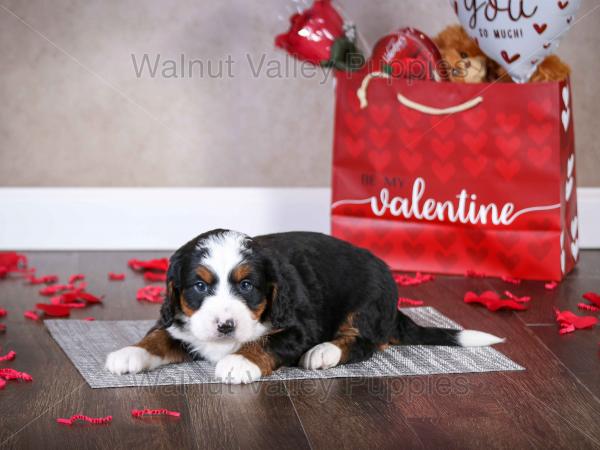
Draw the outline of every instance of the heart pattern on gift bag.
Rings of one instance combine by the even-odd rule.
[[[381,128],[383,129],[375,128],[369,128],[369,137],[374,146],[380,149],[386,146],[390,140],[392,134],[392,130],[388,128]]]
[[[540,145],[547,141],[550,136],[552,132],[552,126],[547,123],[540,125],[530,124],[527,128],[527,132],[529,136],[536,145]]]
[[[422,219],[374,215],[369,197],[379,198],[382,187],[388,188],[390,201],[397,196],[410,199],[414,181],[422,176],[426,183],[421,205],[427,200],[455,202],[462,189],[475,196],[477,204],[495,203],[500,209],[507,201],[514,202],[516,210],[556,204],[558,189],[536,189],[535,195],[530,194],[532,187],[554,182],[561,187],[563,199],[571,205],[575,197],[575,157],[570,149],[568,154],[557,145],[559,135],[566,146],[570,146],[571,123],[565,135],[561,116],[572,93],[559,87],[537,87],[537,93],[523,98],[522,105],[515,101],[516,95],[501,93],[517,85],[503,84],[485,93],[481,113],[475,110],[457,114],[432,116],[417,112],[397,102],[393,86],[381,81],[375,92],[368,95],[369,107],[352,111],[357,120],[347,114],[351,109],[338,105],[338,114],[343,114],[336,124],[334,163],[334,202],[346,200],[367,200],[361,204],[343,206],[333,210],[332,233],[369,249],[386,261],[394,270],[463,273],[468,268],[490,273],[509,273],[518,278],[528,278],[534,269],[540,279],[557,279],[570,270],[579,253],[579,225],[574,208],[566,207],[568,218],[557,223],[559,212],[552,210],[528,213],[512,226],[476,226]],[[357,81],[340,79],[337,88],[348,92],[338,96],[338,102],[348,98],[355,102],[361,77]],[[433,89],[432,85],[416,82],[407,92],[407,97],[427,104],[425,91]],[[389,112],[384,106],[384,91],[389,90]],[[375,112],[368,112],[372,103],[380,108]],[[446,106],[441,100],[439,104],[432,101],[433,106]],[[556,169],[562,165],[563,175]],[[466,100],[474,95],[464,94]]]
[[[516,113],[510,114],[504,112],[496,113],[496,121],[500,128],[504,133],[512,133],[520,122],[521,118],[520,114]]]
[[[539,122],[550,115],[552,110],[552,102],[548,99],[537,101],[536,102],[530,101],[527,108],[529,114],[534,121]]]
[[[482,131],[475,134],[471,133],[465,133],[462,138],[462,141],[471,153],[481,153],[485,147],[488,141],[488,134]]]
[[[572,178],[568,178],[565,185],[565,190],[566,200],[569,201],[571,197],[573,191],[574,185],[574,179]]]
[[[565,183],[565,196],[567,201],[570,201],[574,188],[575,179],[573,174],[575,165],[575,156],[573,153],[569,158],[567,164],[567,179]]]
[[[474,157],[466,156],[463,160],[464,167],[471,176],[476,177],[482,174],[486,168],[488,163],[488,158],[482,155]]]
[[[545,166],[548,162],[552,155],[552,150],[551,146],[547,145],[543,145],[541,146],[533,146],[528,149],[528,156],[529,160],[535,165],[539,167]]]
[[[571,254],[574,260],[577,261],[579,253],[579,241],[577,240],[572,242],[571,243]]]
[[[571,236],[574,241],[575,240],[578,238],[578,218],[576,215],[571,222],[571,228],[570,226]]]
[[[357,158],[365,151],[366,145],[363,139],[359,138],[355,138],[349,135],[344,137],[344,143],[345,147],[353,158]]]
[[[569,127],[571,114],[570,105],[570,92],[568,86],[564,86],[562,92],[562,96],[564,108],[561,113],[561,121],[563,125],[564,131],[567,132]]]
[[[449,156],[455,153],[456,149],[456,143],[452,141],[443,141],[438,138],[433,138],[430,143],[432,149],[436,156],[442,160],[446,160]]]
[[[344,123],[348,128],[354,135],[358,134],[362,131],[366,124],[365,118],[357,115],[349,111],[344,114]]]

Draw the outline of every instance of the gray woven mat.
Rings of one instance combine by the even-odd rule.
[[[113,375],[103,368],[107,353],[139,341],[155,322],[151,321],[102,321],[48,320],[44,322],[53,337],[92,388],[217,383],[213,376],[213,365],[204,361],[190,362],[166,366],[150,372],[133,375]],[[376,354],[368,361],[340,366],[325,370],[307,370],[296,368],[282,368],[263,380],[314,379],[348,377],[376,377],[525,370],[525,369],[491,347],[470,348],[431,346],[395,346]],[[402,310],[420,324],[425,325],[461,329],[459,325],[429,306]]]

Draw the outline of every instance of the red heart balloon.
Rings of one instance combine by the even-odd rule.
[[[439,80],[443,79],[442,73],[439,69],[442,57],[435,43],[425,34],[415,28],[403,28],[392,34],[386,36],[379,40],[375,46],[371,57],[370,66],[372,70],[384,71],[395,77],[404,78],[430,80]]]

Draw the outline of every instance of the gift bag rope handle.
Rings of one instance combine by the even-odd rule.
[[[452,114],[462,112],[472,108],[483,102],[483,97],[479,96],[472,99],[459,105],[452,106],[447,108],[435,108],[412,101],[401,94],[397,94],[397,98],[400,103],[406,107],[420,112],[425,114],[434,115],[439,115]],[[357,96],[359,100],[361,109],[368,107],[367,90],[372,79],[377,78],[384,78],[388,79],[392,77],[384,72],[372,72],[363,79],[360,87],[357,91]]]

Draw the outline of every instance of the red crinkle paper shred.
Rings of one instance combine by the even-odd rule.
[[[42,288],[39,292],[40,295],[45,296],[53,296],[61,292],[71,290],[75,288],[76,287],[72,284],[54,284],[56,285],[49,286]]]
[[[555,281],[546,282],[544,286],[546,290],[555,290],[558,286],[558,282]]]
[[[50,300],[52,304],[60,304],[71,307],[78,308],[84,307],[89,304],[93,304],[102,303],[101,298],[93,295],[81,289],[74,289],[73,291],[67,292],[54,297]]]
[[[16,356],[16,352],[11,350],[6,355],[0,356],[0,361],[10,361],[14,360]]]
[[[28,319],[33,320],[35,321],[40,320],[40,316],[34,311],[25,311],[24,313],[24,317]]]
[[[66,317],[70,316],[70,307],[63,305],[49,304],[39,303],[36,304],[36,308],[44,312],[46,315],[54,317]]]
[[[155,282],[166,281],[167,277],[166,273],[158,273],[149,271],[144,273],[144,279],[148,281]]]
[[[150,285],[138,289],[136,297],[137,301],[144,301],[152,303],[162,303],[164,299],[166,290],[163,286],[154,285]]]
[[[33,274],[31,274],[27,276],[28,283],[33,285],[44,284],[52,284],[58,282],[59,279],[57,275],[47,275],[39,277],[37,277]]]
[[[580,303],[576,306],[581,310],[593,312],[600,312],[600,294],[592,292],[588,292],[583,295],[583,298],[590,302],[592,304]]]
[[[83,274],[74,274],[70,276],[68,282],[69,284],[73,284],[79,281],[83,281],[85,279],[85,275]]]
[[[531,301],[531,297],[529,296],[518,296],[507,290],[505,290],[503,295],[506,295],[508,299],[513,300],[520,303],[526,303]]]
[[[578,303],[577,308],[578,306],[578,309],[591,312],[600,312],[600,308],[593,305],[591,305],[583,303]]]
[[[136,259],[132,259],[128,261],[128,266],[132,269],[136,271],[144,271],[167,272],[168,268],[169,262],[167,258],[162,258],[158,259],[154,259],[145,261]]]
[[[562,311],[554,307],[555,316],[556,320],[559,325],[559,334],[563,335],[574,332],[575,330],[593,328],[598,322],[598,318],[591,316],[578,316],[568,310]]]
[[[417,272],[414,277],[404,274],[394,274],[394,279],[397,284],[401,286],[414,286],[422,284],[434,280],[434,276],[430,274],[424,274]]]
[[[97,320],[93,317],[86,317],[82,320],[87,321],[94,321]]]
[[[125,280],[125,274],[121,273],[119,273],[109,272],[108,277],[109,280],[114,281],[121,281]]]
[[[501,299],[499,295],[492,291],[486,291],[479,295],[473,292],[467,292],[464,297],[464,302],[470,304],[475,303],[483,305],[489,310],[493,312],[503,309],[521,311],[528,309],[523,303],[512,299]]]
[[[35,307],[43,311],[49,316],[64,317],[69,317],[71,308],[84,308],[92,304],[102,303],[102,299],[84,290],[85,284],[81,284],[80,287],[75,287],[74,285],[70,284],[71,289],[67,291],[61,291],[59,295],[55,296],[50,299],[50,304],[39,303]]]
[[[100,425],[108,424],[112,422],[112,416],[107,416],[103,417],[95,418],[80,414],[76,414],[68,418],[57,418],[56,421],[58,424],[72,425],[78,421],[86,422],[91,424]]]
[[[520,281],[522,280],[508,276],[502,276],[501,279],[503,281],[511,284],[518,285],[522,282]]]
[[[6,332],[6,326],[5,324],[1,324],[0,322],[0,333],[2,333]]]
[[[3,308],[0,308],[0,317],[5,317],[7,314],[7,310]]]
[[[583,295],[583,298],[587,300],[595,306],[600,308],[600,294],[599,294],[592,292],[588,292]]]
[[[486,278],[487,276],[487,275],[481,272],[478,272],[474,270],[467,270],[467,272],[465,274],[466,277],[473,278]]]
[[[156,416],[163,415],[161,416],[181,417],[179,412],[166,409],[143,409],[139,410],[134,408],[131,412],[131,416],[138,418],[145,416]]]
[[[424,302],[420,300],[414,300],[414,299],[399,297],[397,303],[397,308],[399,308],[403,306],[421,306],[425,303]]]
[[[11,273],[27,273],[27,260],[26,256],[15,252],[0,252],[0,278],[4,278]]]
[[[33,380],[32,376],[27,373],[18,371],[10,368],[0,368],[0,389],[3,389],[6,385],[6,381],[15,380],[22,380],[28,382],[34,381]]]

